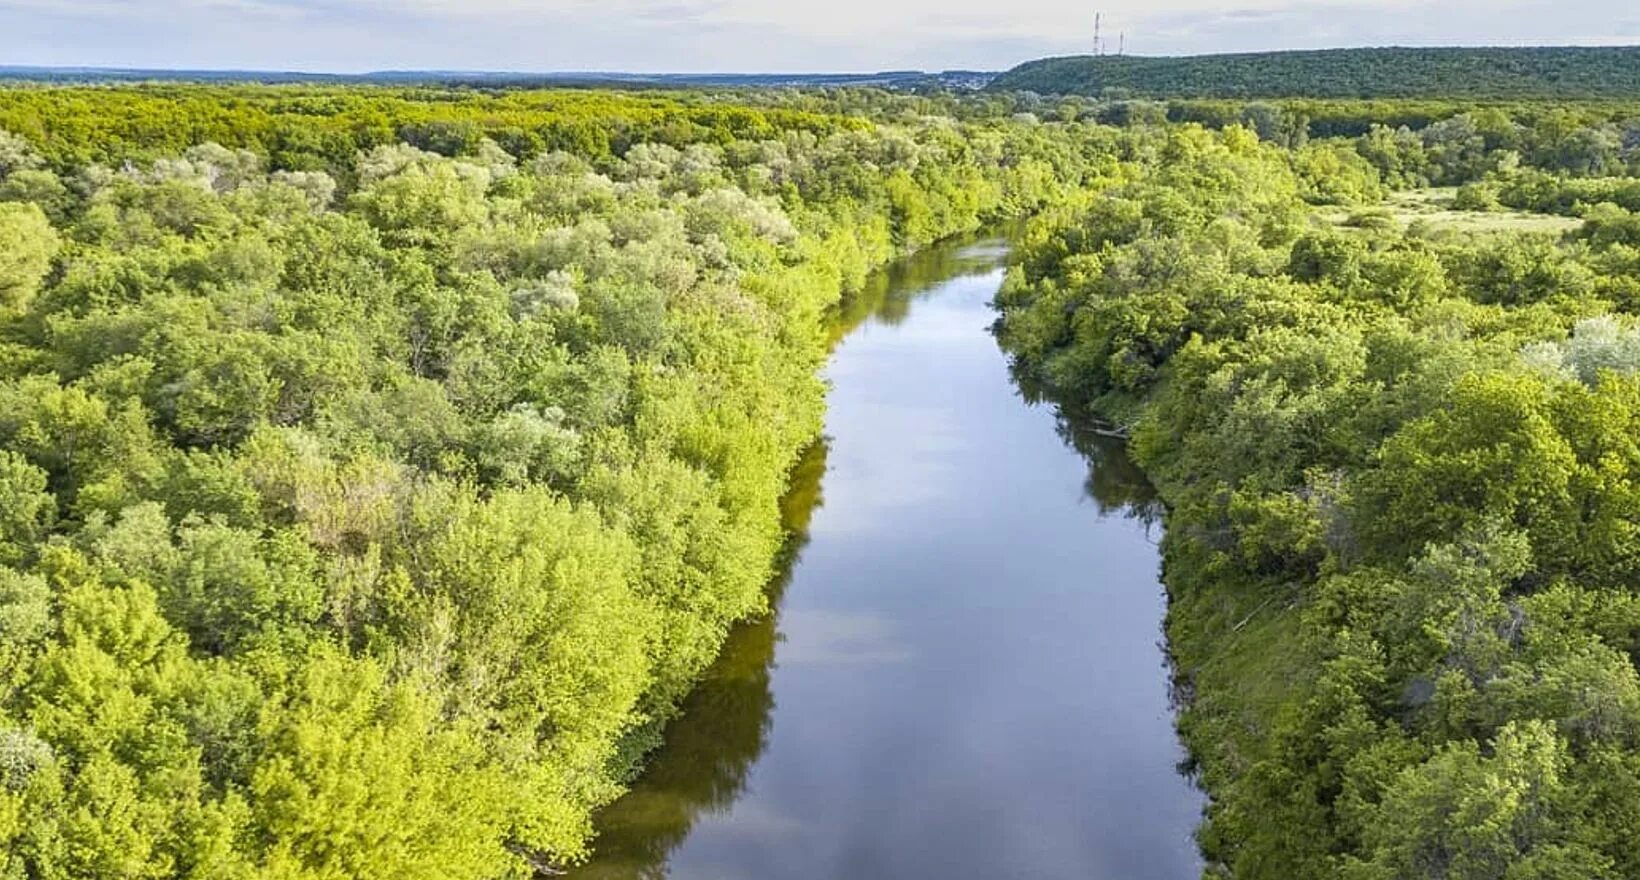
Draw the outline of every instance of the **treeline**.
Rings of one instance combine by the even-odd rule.
[[[6,91],[0,95],[0,291],[0,875],[45,878],[482,878],[523,876],[586,856],[592,811],[618,794],[736,620],[758,612],[783,536],[778,506],[794,463],[820,427],[826,313],[878,263],[937,238],[1059,201],[1114,150],[1109,130],[921,118],[908,124],[672,98],[575,93],[474,94],[170,88]]]
[[[1313,204],[1357,204],[1373,202],[1389,191],[1456,186],[1455,206],[1473,210],[1497,210],[1506,207],[1542,213],[1577,216],[1604,202],[1631,209],[1640,206],[1640,104],[1559,105],[1533,102],[1484,106],[1425,102],[1215,101],[1211,102],[1101,102],[1063,106],[1056,116],[1117,124],[1140,131],[1184,122],[1220,130],[1235,127],[1252,131],[1263,142],[1286,148],[1284,156],[1297,174],[1305,200]]]
[[[1429,48],[1365,48],[1163,57],[1112,55],[1061,57],[1027,62],[999,76],[988,89],[1100,96],[1111,92],[1141,97],[1182,98],[1554,98],[1640,98],[1640,46],[1605,47]]]
[[[1097,123],[1139,131],[1191,122],[1216,130],[1234,126],[1253,130],[1262,140],[1288,148],[1304,162],[1329,153],[1353,166],[1358,164],[1350,152],[1371,164],[1380,184],[1396,188],[1461,185],[1512,176],[1516,170],[1538,169],[1561,181],[1577,177],[1631,177],[1640,171],[1640,101],[1562,102],[1525,101],[1480,103],[1451,100],[1157,100],[1124,98],[1048,97],[1032,93],[985,94],[969,97],[925,96],[920,104],[952,115],[1020,121]],[[1611,190],[1620,201],[1623,182],[1601,184],[1578,182],[1569,185],[1588,196]],[[1354,186],[1355,168],[1343,168],[1331,177],[1337,185]]]
[[[1469,118],[1479,132],[1493,138],[1492,147],[1545,149],[1575,132],[1611,126],[1623,137],[1640,121],[1640,100],[1567,102],[1521,101],[1478,102],[1449,100],[1350,100],[1274,99],[1270,100],[1172,100],[1158,103],[1168,122],[1196,122],[1215,129],[1237,124],[1257,129],[1266,140],[1277,132],[1291,144],[1305,140],[1364,136],[1376,129],[1421,131],[1457,118]],[[1097,107],[1113,102],[1094,102]]]
[[[994,73],[959,70],[932,72],[909,70],[868,73],[757,73],[727,74],[584,72],[526,73],[471,71],[394,70],[351,74],[234,70],[12,66],[0,65],[0,81],[31,84],[83,85],[177,83],[188,84],[379,86],[435,88],[545,89],[549,88],[702,89],[728,88],[747,89],[864,87],[911,91],[975,88],[989,81]]]
[[[735,141],[767,139],[792,130],[820,134],[869,129],[868,122],[822,110],[790,110],[690,92],[651,93],[592,90],[450,89],[328,86],[172,85],[62,87],[21,84],[0,88],[0,129],[29,140],[48,163],[66,173],[93,162],[108,165],[173,157],[188,148],[206,143],[257,152],[276,171],[324,171],[340,177],[351,173],[358,152],[403,143],[449,157],[473,152],[486,138],[520,159],[551,151],[568,151],[589,159],[606,159],[642,142],[682,147],[699,142],[723,146]]]
[[[1132,433],[1132,450],[1167,502],[1164,575],[1171,598],[1167,629],[1182,706],[1180,727],[1212,805],[1198,836],[1213,875],[1246,878],[1640,878],[1640,592],[1640,446],[1640,214],[1613,204],[1594,205],[1579,230],[1567,236],[1444,232],[1424,224],[1338,228],[1321,221],[1306,200],[1317,183],[1291,148],[1259,140],[1249,129],[1166,129],[1077,204],[1051,210],[1031,225],[1000,301],[1002,338],[1026,375]]]

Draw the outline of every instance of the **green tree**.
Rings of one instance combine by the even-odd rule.
[[[1365,878],[1420,877],[1469,880],[1611,876],[1609,861],[1575,841],[1567,832],[1566,751],[1549,726],[1530,722],[1503,727],[1485,755],[1474,742],[1452,744],[1423,764],[1403,771],[1385,793],[1381,805],[1364,831],[1369,857],[1346,863],[1345,876]]]
[[[0,202],[0,240],[6,243],[0,251],[0,309],[15,312],[25,310],[33,300],[60,246],[59,239],[45,214],[38,206],[26,203]]]

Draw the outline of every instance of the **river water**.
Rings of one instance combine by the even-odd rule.
[[[927,880],[955,878],[1189,880],[1202,870],[1191,836],[1202,798],[1176,768],[1183,756],[1173,730],[1161,637],[1165,600],[1158,576],[1156,504],[1119,446],[1023,399],[988,328],[1006,249],[1000,240],[940,245],[880,272],[838,320],[826,433],[795,474],[786,512],[795,537],[781,577],[771,586],[773,614],[739,628],[632,792],[601,815],[597,858],[575,877],[695,880]]]

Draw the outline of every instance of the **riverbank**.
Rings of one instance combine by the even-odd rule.
[[[998,876],[1192,878],[1200,871],[1191,835],[1200,810],[1199,796],[1179,772],[1165,664],[1158,642],[1163,609],[1147,488],[1114,445],[1022,400],[988,328],[1006,247],[994,240],[940,244],[878,272],[838,316],[838,342],[825,373],[831,386],[824,444],[804,460],[787,509],[801,536],[788,573],[775,582],[773,615],[738,629],[629,795],[601,814],[594,858],[575,877],[781,878]]]

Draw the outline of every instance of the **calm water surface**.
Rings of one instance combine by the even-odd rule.
[[[786,514],[797,537],[773,595],[774,615],[739,628],[634,791],[603,813],[598,860],[574,873],[579,878],[671,877],[675,880],[785,880],[1004,878],[1187,880],[1201,871],[1191,836],[1202,801],[1176,768],[1182,756],[1172,728],[1160,628],[1164,608],[1149,489],[1115,446],[1023,400],[988,328],[1005,249],[1000,241],[939,247],[884,271],[839,319],[826,437],[797,472]]]

